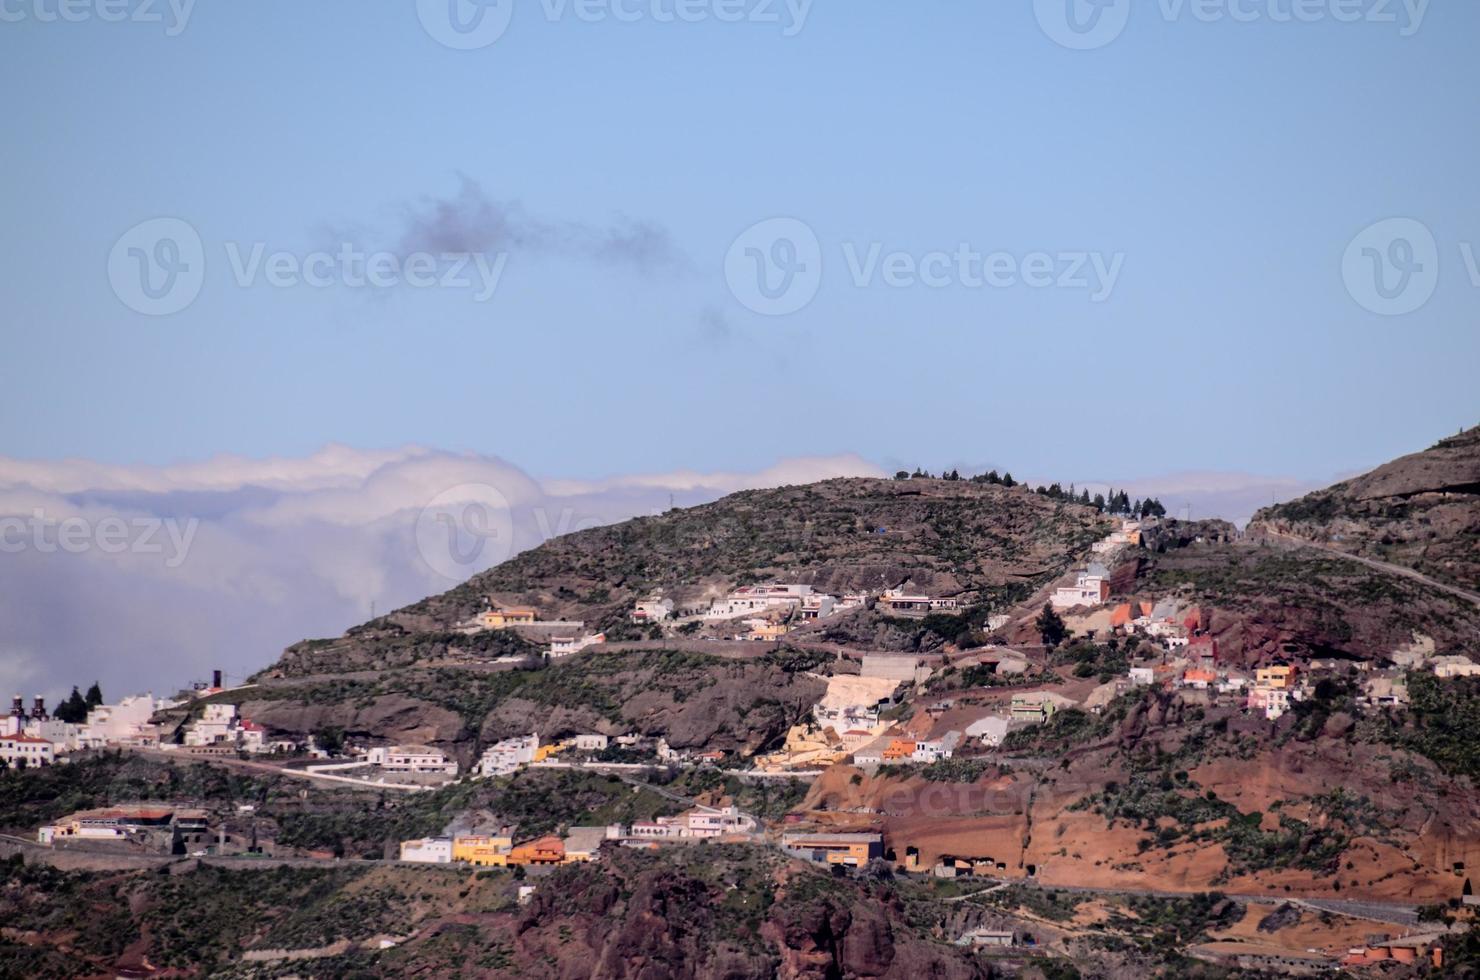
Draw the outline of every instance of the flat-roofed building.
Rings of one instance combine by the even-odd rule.
[[[434,864],[447,864],[453,861],[453,841],[449,838],[428,838],[424,839],[404,841],[400,845],[400,860],[404,862]]]
[[[788,833],[783,835],[783,848],[792,855],[822,864],[862,867],[871,860],[883,857],[883,835],[874,833]]]

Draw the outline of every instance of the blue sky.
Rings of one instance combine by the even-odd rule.
[[[853,453],[888,466],[993,464],[1068,481],[1208,469],[1324,478],[1411,451],[1476,420],[1477,298],[1461,249],[1480,238],[1478,5],[1434,0],[1409,37],[1410,9],[1393,2],[1394,23],[1337,21],[1332,0],[1310,24],[1276,19],[1292,0],[1244,0],[1254,23],[1206,22],[1168,0],[1136,4],[1122,34],[1094,51],[1061,47],[1040,26],[1033,2],[815,2],[793,37],[783,23],[666,23],[642,0],[635,23],[547,17],[541,4],[519,0],[507,33],[484,49],[451,51],[424,30],[415,4],[335,1],[197,5],[176,37],[161,23],[42,20],[57,0],[6,0],[0,38],[7,138],[0,145],[5,382],[0,388],[0,456],[157,464],[221,454],[302,456],[331,441],[368,449],[413,444],[502,456],[543,477],[765,466],[782,457]],[[448,245],[439,216],[508,260],[495,295],[482,303],[466,288],[240,285],[226,248],[307,255],[349,243],[367,251]],[[1098,303],[1082,288],[855,285],[845,255],[951,252],[964,243],[982,254],[1121,257],[1113,291]],[[163,215],[185,220],[202,240],[206,276],[194,303],[168,317],[135,313],[110,288],[109,253],[131,227]],[[747,227],[778,215],[801,220],[818,238],[822,276],[815,300],[785,317],[753,312],[726,284],[725,253]],[[1433,234],[1440,276],[1432,297],[1414,312],[1388,317],[1366,310],[1343,283],[1343,254],[1361,230],[1396,215],[1417,220]]]

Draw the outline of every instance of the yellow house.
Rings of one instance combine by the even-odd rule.
[[[750,635],[755,639],[762,641],[777,641],[787,635],[790,628],[783,623],[768,623],[757,624]]]
[[[529,625],[537,622],[537,611],[530,607],[499,607],[495,606],[481,614],[478,621],[484,629],[498,629],[518,625]]]
[[[810,833],[788,833],[783,835],[783,848],[793,854],[820,863],[858,867],[864,867],[871,859],[883,857],[883,838],[881,834],[867,833],[842,833],[832,834]]]
[[[1276,690],[1288,690],[1292,686],[1296,672],[1296,668],[1289,665],[1275,665],[1269,667],[1259,668],[1256,672],[1256,683],[1258,687]]]
[[[561,743],[552,743],[541,746],[535,749],[533,762],[542,762],[549,758],[558,755],[569,747],[570,742],[563,742]]]
[[[478,866],[507,866],[509,855],[513,847],[512,837],[504,836],[474,836],[455,837],[453,844],[453,861]]]

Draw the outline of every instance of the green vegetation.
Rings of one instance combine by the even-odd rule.
[[[1046,603],[1035,623],[1036,628],[1044,646],[1051,648],[1056,647],[1068,637],[1068,630],[1062,618],[1056,613],[1051,604]]]
[[[761,779],[752,782],[714,768],[685,769],[671,782],[662,782],[663,772],[655,774],[654,783],[691,798],[702,798],[710,804],[718,804],[720,797],[727,797],[743,811],[766,821],[777,821],[799,806],[810,790],[810,782],[797,779],[779,780]]]
[[[920,775],[928,781],[937,782],[967,784],[974,783],[990,768],[996,768],[982,759],[950,758],[936,761],[927,765],[920,771]]]
[[[1407,676],[1410,703],[1407,713],[1367,713],[1357,729],[1357,736],[1367,741],[1399,747],[1428,758],[1448,774],[1480,781],[1480,738],[1475,737],[1480,728],[1480,678],[1440,679],[1431,674],[1415,672]]]
[[[1139,768],[1125,784],[1110,782],[1103,791],[1080,802],[1104,815],[1112,827],[1119,821],[1144,828],[1149,836],[1141,841],[1141,850],[1166,849],[1185,843],[1222,845],[1229,860],[1228,874],[1293,867],[1313,871],[1333,871],[1348,843],[1348,836],[1333,826],[1315,827],[1282,813],[1278,817],[1279,830],[1263,830],[1264,814],[1259,812],[1244,813],[1210,791],[1205,792],[1183,771],[1173,772],[1169,766]]]
[[[203,763],[176,765],[155,762],[115,751],[85,754],[66,765],[33,768],[23,772],[0,770],[0,830],[28,836],[40,825],[76,811],[132,802],[188,800],[204,804],[227,803],[296,795],[298,787],[288,787],[283,777],[244,775]]]

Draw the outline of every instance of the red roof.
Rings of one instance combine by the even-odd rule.
[[[29,736],[22,734],[0,737],[0,741],[18,743],[41,744],[53,744],[50,740],[42,738]]]

